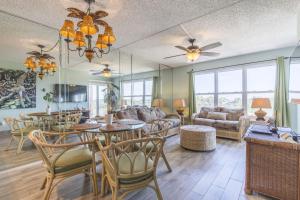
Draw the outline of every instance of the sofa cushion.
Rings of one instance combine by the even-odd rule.
[[[148,108],[139,108],[137,111],[138,116],[139,120],[141,120],[147,123],[152,121],[156,119],[158,119],[157,116],[156,111],[152,109]]]
[[[164,120],[168,121],[171,125],[171,128],[174,128],[180,126],[181,121],[182,120],[178,119],[165,118]]]
[[[239,129],[239,122],[237,121],[221,120],[216,120],[216,122],[214,126],[217,128],[229,130],[238,131]]]
[[[205,125],[213,127],[215,123],[216,120],[212,119],[200,118],[195,118],[194,120],[194,124],[197,125]]]
[[[158,119],[162,119],[166,117],[166,113],[159,108],[154,108],[154,109],[156,113],[156,115]]]
[[[209,119],[222,120],[226,120],[226,117],[227,113],[221,112],[208,112],[207,118]]]
[[[138,120],[138,116],[137,111],[135,108],[128,108],[128,109],[117,112],[116,115],[118,119],[133,119]]]
[[[244,109],[234,109],[222,108],[221,112],[226,112],[227,114],[228,112],[227,117],[226,119],[230,121],[237,121],[241,118],[240,117],[244,115]]]
[[[215,110],[215,108],[206,107],[202,107],[198,116],[201,118],[207,118],[208,112],[214,112]]]

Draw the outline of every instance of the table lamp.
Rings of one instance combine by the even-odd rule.
[[[259,108],[255,113],[255,114],[257,118],[256,120],[258,121],[262,121],[266,120],[263,118],[265,117],[267,113],[261,109],[263,108],[270,109],[271,107],[271,103],[269,98],[253,98],[251,108]]]
[[[186,107],[186,103],[184,99],[176,99],[173,101],[173,105],[175,109],[176,107],[176,110],[179,115],[183,115],[184,109]]]
[[[164,100],[161,98],[158,98],[154,99],[152,103],[152,107],[160,108],[164,106]]]
[[[300,99],[297,99],[293,98],[292,100],[291,98],[291,103],[294,104],[300,104]]]

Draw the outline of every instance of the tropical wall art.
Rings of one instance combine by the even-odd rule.
[[[7,69],[0,68],[0,110],[7,109],[31,108],[36,108],[36,74],[33,72],[26,72],[21,70],[17,70]]]

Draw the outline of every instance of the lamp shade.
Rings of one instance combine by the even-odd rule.
[[[186,56],[188,61],[191,62],[193,62],[198,59],[200,55],[199,54],[197,51],[190,51],[192,52],[187,52]]]
[[[111,27],[109,26],[108,25],[105,29],[104,34],[102,39],[105,44],[113,44],[116,40],[116,39],[113,32]]]
[[[81,31],[76,31],[76,34],[73,42],[76,46],[80,48],[81,47],[85,46],[85,42],[83,34]]]
[[[64,24],[60,30],[60,35],[66,38],[71,38],[75,37],[74,24],[71,20],[66,20],[65,19]]]
[[[175,99],[173,102],[173,106],[176,108],[182,108],[186,107],[186,103],[184,99]]]
[[[152,103],[152,107],[163,107],[164,105],[164,100],[160,98],[156,98],[158,99],[154,99]]]
[[[251,108],[271,108],[271,103],[269,98],[253,98]]]
[[[291,103],[294,104],[300,104],[300,99],[293,98],[292,100],[291,98]]]
[[[82,32],[86,35],[92,35],[97,33],[98,31],[94,24],[93,19],[90,15],[86,15],[83,17],[83,21],[80,27],[81,32]]]
[[[103,39],[104,39],[104,35],[103,34],[99,34],[98,37],[96,44],[96,48],[97,47],[100,49],[106,49],[108,47],[107,44],[106,45]]]

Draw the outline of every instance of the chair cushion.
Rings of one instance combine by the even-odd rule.
[[[221,120],[216,120],[216,122],[214,126],[217,128],[219,128],[229,130],[238,131],[239,129],[239,122],[237,121]]]
[[[62,131],[69,130],[70,129],[72,125],[70,124],[64,125],[66,124],[58,124],[60,125],[55,125],[51,126],[52,130],[60,132]]]
[[[38,128],[31,126],[27,126],[29,127],[26,127],[22,129],[23,131],[23,135],[28,135],[31,131],[36,130],[38,130]],[[12,131],[11,133],[16,136],[20,136],[21,134],[21,132],[19,131]]]
[[[131,174],[131,162],[133,162],[135,156],[136,156],[133,168],[133,173],[140,173],[145,171],[145,157],[143,153],[141,152],[137,153],[131,152],[133,153],[127,153],[128,157],[124,154],[122,154],[119,158],[119,164],[118,162],[119,169],[119,173],[122,175]],[[147,165],[147,169],[149,169],[153,167],[153,162],[149,157]]]
[[[76,149],[70,150],[66,152],[59,158],[58,159],[55,164],[55,172],[58,173],[65,172],[69,170],[75,169],[92,163],[92,155],[91,151],[87,148],[83,148],[79,149]],[[53,159],[56,157],[54,154]]]
[[[226,117],[227,113],[219,112],[208,112],[207,118],[209,119],[222,120],[226,120]]]
[[[197,125],[203,125],[212,126],[210,127],[214,126],[214,125],[216,121],[217,120],[212,119],[200,118],[195,118],[194,120],[194,124]]]

